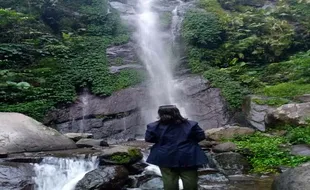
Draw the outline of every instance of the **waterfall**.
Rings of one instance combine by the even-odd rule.
[[[136,22],[137,31],[135,33],[135,39],[139,48],[138,56],[139,54],[140,59],[144,64],[150,77],[150,83],[148,87],[149,89],[151,99],[149,107],[147,108],[151,113],[145,116],[148,122],[156,119],[156,111],[160,105],[167,104],[176,104],[180,108],[177,95],[176,89],[173,78],[173,69],[177,59],[173,55],[172,48],[175,32],[161,31],[159,24],[159,14],[152,10],[154,0],[138,0],[138,10]],[[177,9],[173,12],[174,18],[174,24],[177,25]],[[181,109],[183,116],[185,111]]]
[[[39,164],[34,164],[34,168],[35,174],[34,181],[36,186],[35,189],[38,190],[74,190],[75,186],[78,182],[78,181],[82,179],[86,173],[97,168],[98,164],[96,157],[93,157],[89,159],[81,158],[77,159],[61,158],[47,157]]]

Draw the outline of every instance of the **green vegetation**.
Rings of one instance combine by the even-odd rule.
[[[246,152],[247,158],[252,166],[252,172],[257,173],[271,173],[278,172],[280,166],[284,166],[293,167],[297,166],[302,163],[310,161],[310,157],[300,156],[294,156],[290,154],[289,150],[285,149],[284,146],[289,144],[292,138],[280,137],[274,136],[270,137],[265,135],[261,133],[255,133],[254,135],[250,136],[236,137],[233,141],[237,146],[240,152],[242,153]],[[298,136],[296,130],[292,133]],[[307,138],[310,138],[310,134],[308,133],[304,135],[309,135]],[[306,131],[303,129],[297,129],[300,130]],[[308,131],[310,129],[305,129]]]
[[[111,161],[116,162],[118,164],[129,164],[133,162],[139,161],[143,156],[140,150],[136,148],[129,148],[128,151],[128,153],[117,153],[111,156]]]
[[[262,105],[276,106],[274,107],[276,107],[289,103],[290,101],[286,99],[281,98],[277,98],[273,97],[271,98],[263,99],[259,99],[257,98],[252,100],[257,104]]]
[[[199,0],[199,6],[201,9],[188,12],[185,18],[182,29],[182,35],[187,45],[187,51],[189,59],[189,65],[193,72],[201,73],[212,82],[214,86],[222,89],[224,97],[228,100],[231,108],[240,108],[241,103],[244,95],[248,93],[260,94],[272,97],[265,103],[273,106],[281,105],[293,99],[294,96],[307,93],[310,93],[309,83],[310,77],[310,62],[309,49],[310,43],[309,32],[309,25],[310,5],[307,1],[288,0],[280,1],[270,7],[262,8],[266,1],[262,0],[249,1],[237,0],[232,1],[218,0]]]
[[[107,0],[95,0],[89,3],[83,0],[72,3],[67,1],[59,2],[53,5],[48,2],[34,2],[30,4],[13,0],[9,0],[1,6],[0,13],[0,111],[20,112],[41,120],[49,109],[70,103],[75,100],[77,91],[85,87],[90,89],[92,93],[105,96],[109,95],[115,91],[138,83],[142,80],[143,76],[135,70],[124,70],[119,73],[109,74],[108,64],[106,56],[106,48],[110,45],[117,45],[125,43],[129,40],[128,30],[121,24],[119,14],[114,11],[107,13]]]
[[[204,73],[204,77],[210,80],[213,86],[220,88],[222,90],[222,94],[228,102],[231,109],[236,109],[240,107],[241,106],[243,97],[248,93],[247,89],[242,87],[238,81],[236,81],[230,77],[230,75],[225,72],[221,70],[214,69],[210,69]]]

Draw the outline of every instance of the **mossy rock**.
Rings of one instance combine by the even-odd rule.
[[[103,152],[104,153],[99,156],[100,164],[101,165],[111,164],[120,165],[130,165],[135,163],[139,161],[143,158],[143,154],[142,154],[140,149],[132,147],[122,146],[117,146],[112,148],[104,150]]]

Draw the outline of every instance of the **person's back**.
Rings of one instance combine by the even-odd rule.
[[[174,106],[160,106],[158,113],[161,120],[148,124],[145,139],[148,142],[155,143],[146,162],[159,166],[161,170],[163,178],[165,190],[178,190],[178,180],[181,176],[185,190],[196,190],[198,178],[197,169],[208,162],[206,156],[198,144],[198,142],[206,138],[203,131],[196,122],[184,119],[180,114],[179,110]]]

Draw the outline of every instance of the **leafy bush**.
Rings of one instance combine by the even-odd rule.
[[[310,126],[306,126],[308,127],[295,127],[290,130],[289,131],[286,137],[290,143],[295,144],[310,144]]]
[[[204,77],[209,80],[210,80],[213,86],[221,89],[222,94],[224,97],[228,102],[231,109],[238,109],[240,108],[244,98],[249,92],[246,88],[241,86],[239,82],[233,80],[230,76],[230,75],[223,71],[216,69],[210,69],[204,73]]]
[[[253,167],[252,172],[257,173],[271,173],[278,172],[278,167],[285,166],[294,167],[302,163],[310,160],[310,157],[296,156],[290,155],[289,151],[280,148],[281,145],[289,143],[284,137],[270,137],[266,136],[261,133],[256,133],[251,136],[244,136],[235,138],[233,141],[237,146],[240,151],[247,150],[251,153],[246,156]]]
[[[200,47],[213,48],[218,47],[221,43],[223,39],[222,38],[223,33],[221,24],[219,19],[215,14],[206,12],[201,10],[196,9],[198,10],[192,10],[186,13],[183,23],[182,28],[182,35],[188,44]]]

